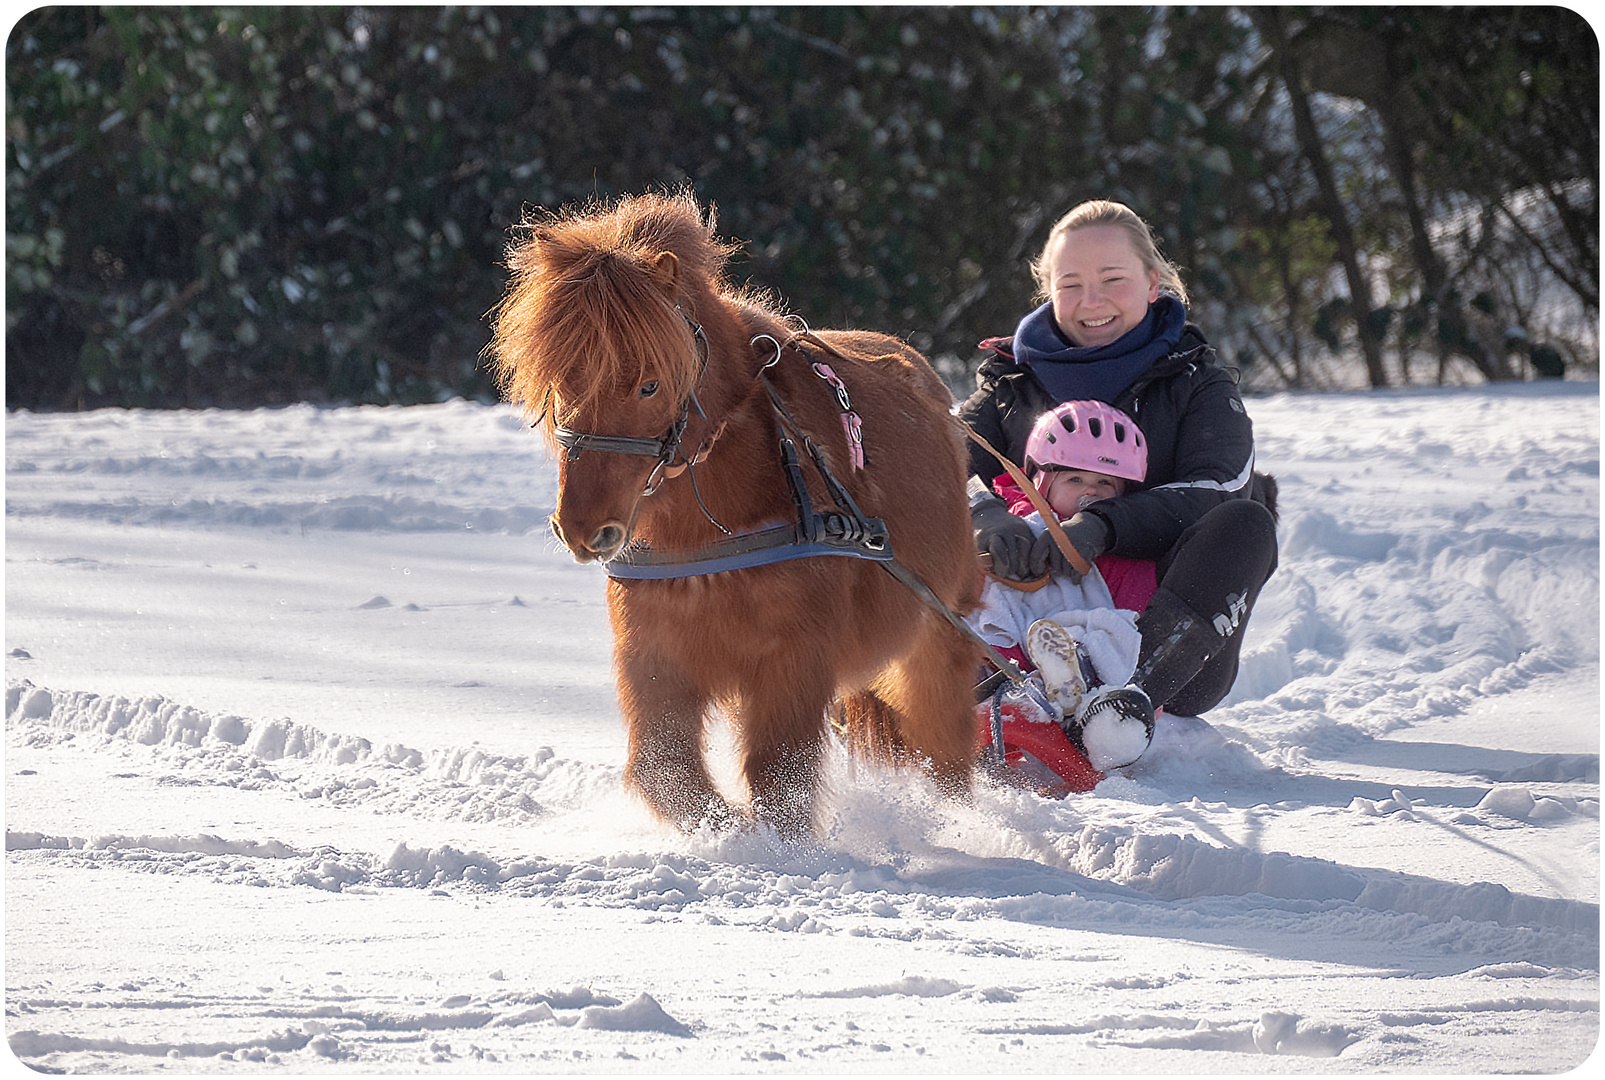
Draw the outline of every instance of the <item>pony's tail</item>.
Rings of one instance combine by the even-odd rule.
[[[839,700],[832,711],[831,725],[850,750],[869,761],[885,765],[902,765],[910,761],[910,749],[902,737],[899,715],[893,708],[873,693],[861,692]]]

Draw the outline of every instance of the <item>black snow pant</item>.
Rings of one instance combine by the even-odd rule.
[[[1154,705],[1175,715],[1195,716],[1217,705],[1231,689],[1238,672],[1242,640],[1250,612],[1264,584],[1277,566],[1276,519],[1259,501],[1243,498],[1220,504],[1187,529],[1156,565],[1160,589],[1137,621],[1143,639],[1134,681],[1148,693]]]

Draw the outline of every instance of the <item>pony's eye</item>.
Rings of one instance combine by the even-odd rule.
[[[640,398],[648,398],[654,396],[660,387],[657,381],[647,381],[640,386],[639,393]]]

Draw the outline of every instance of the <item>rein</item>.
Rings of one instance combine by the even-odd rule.
[[[1055,512],[1021,469],[995,448],[968,423],[961,419],[957,421],[970,439],[997,459],[1043,520],[1046,530],[1071,566],[1084,575],[1092,571],[1089,562],[1070,542],[1061,525]],[[1000,583],[1022,591],[1036,591],[1047,584],[1052,575],[1046,575],[1034,581],[1016,581],[991,575],[989,569],[987,574]]]

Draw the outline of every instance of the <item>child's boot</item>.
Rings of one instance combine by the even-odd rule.
[[[1077,730],[1068,733],[1095,768],[1105,771],[1133,763],[1145,753],[1154,733],[1156,702],[1163,704],[1188,683],[1221,648],[1225,640],[1213,625],[1196,614],[1191,607],[1167,589],[1160,588],[1137,620],[1142,637],[1141,659],[1130,683],[1123,687],[1101,687],[1087,695],[1073,725]]]
[[[1052,620],[1039,619],[1030,626],[1025,644],[1026,650],[1040,675],[1046,694],[1057,703],[1066,719],[1076,716],[1089,684],[1088,672],[1084,671],[1077,643],[1062,625]]]
[[[1155,728],[1155,710],[1148,696],[1136,685],[1098,687],[1085,697],[1081,709],[1072,720],[1067,719],[1067,734],[1095,769],[1104,772],[1134,763],[1148,750]]]

